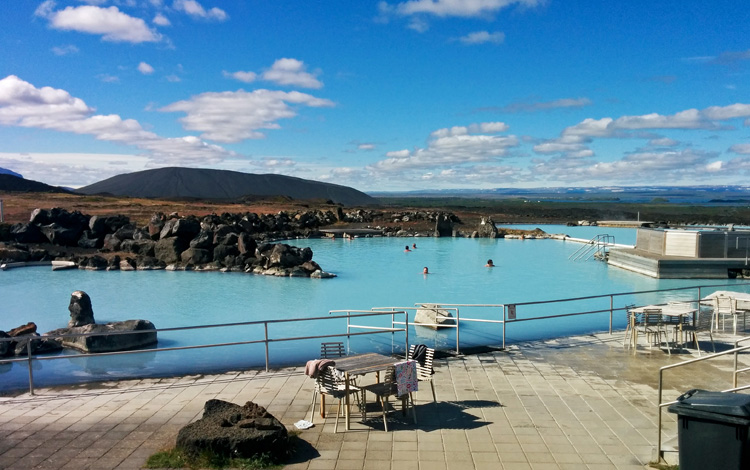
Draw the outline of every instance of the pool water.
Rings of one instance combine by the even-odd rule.
[[[570,261],[568,257],[581,247],[580,243],[556,240],[418,238],[378,238],[294,240],[286,243],[313,248],[314,258],[324,269],[338,275],[332,279],[283,278],[236,273],[148,271],[131,272],[70,270],[53,272],[48,268],[26,268],[0,271],[0,330],[8,330],[33,320],[41,333],[65,326],[69,318],[68,305],[71,293],[79,289],[89,293],[97,323],[130,319],[148,319],[159,329],[277,319],[328,316],[331,310],[368,310],[374,307],[413,306],[417,303],[507,304],[715,283],[692,280],[660,280],[612,267],[596,260]],[[87,358],[66,351],[62,360],[34,361],[34,382],[38,386],[142,376],[163,376],[261,367],[266,363],[263,344],[180,351]],[[609,315],[601,315],[509,324],[506,335],[509,342],[608,329]],[[159,348],[257,340],[264,338],[263,327],[233,327],[159,332]],[[319,340],[281,341],[270,344],[271,366],[301,362],[318,356]],[[269,325],[269,338],[317,335],[345,331],[346,322],[316,321]],[[600,233],[614,234],[617,243],[634,244],[636,230],[595,227],[540,226],[545,231],[589,239]],[[499,325],[483,323],[461,324],[461,345],[500,344],[503,335]],[[609,307],[609,298],[575,306],[558,304],[518,307],[519,318]],[[353,338],[348,345],[354,350],[378,350],[384,352],[403,347],[403,336],[384,335]],[[436,332],[420,327],[410,330],[410,343],[421,342],[443,348],[455,348],[455,330]],[[27,365],[0,363],[0,390],[27,387]],[[461,317],[502,319],[502,308],[461,310]],[[389,319],[351,321],[389,327]],[[615,326],[625,325],[623,315],[616,317]],[[494,260],[495,268],[484,267],[488,258]],[[404,253],[404,247],[415,243],[417,248]],[[648,298],[638,302],[659,300]]]

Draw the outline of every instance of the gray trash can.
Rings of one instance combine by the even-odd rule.
[[[668,407],[668,411],[678,414],[678,430],[679,466],[680,470],[735,470],[750,469],[750,443],[748,431],[750,427],[750,395],[701,390],[696,389],[687,392],[678,398],[678,402]]]

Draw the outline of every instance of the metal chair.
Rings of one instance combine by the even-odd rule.
[[[343,342],[322,342],[321,344],[320,357],[326,359],[336,358],[345,356],[346,354]]]
[[[736,307],[736,299],[726,296],[718,296],[713,299],[715,326],[718,330],[718,321],[720,316],[722,319],[722,330],[724,329],[726,317],[731,316],[733,320],[733,334],[736,335],[737,325],[737,319],[738,313]]]
[[[709,334],[714,354],[716,352],[712,332],[713,315],[707,311],[697,311],[694,324],[689,317],[685,317],[686,321],[682,323],[681,330],[684,333],[691,333],[697,350],[700,357],[701,351],[699,346],[698,337],[698,332],[706,332]]]
[[[628,338],[630,338],[630,343],[634,348],[637,343],[637,329],[642,322],[642,313],[634,312],[635,304],[630,304],[625,306],[626,320],[626,327],[623,342],[623,347],[628,344]]]
[[[430,384],[434,402],[437,402],[433,378],[434,373],[433,364],[435,350],[432,348],[426,348],[423,366],[419,361],[416,366],[418,379],[421,382],[429,382]],[[411,345],[406,359],[414,359],[414,354],[416,345]]]
[[[649,349],[654,345],[653,337],[656,336],[657,340],[655,344],[661,346],[661,336],[663,333],[667,337],[663,321],[663,317],[661,313],[661,309],[646,309],[643,314],[641,326],[644,334],[645,334],[649,343]],[[668,354],[671,354],[667,340],[667,348]]]
[[[411,406],[414,424],[418,423],[411,393],[398,394],[398,386],[395,376],[395,367],[389,367],[386,372],[384,381],[362,387],[363,420],[367,420],[366,411],[366,393],[370,392],[376,395],[381,404],[383,412],[384,430],[388,431],[387,425],[388,399],[391,395],[402,401],[402,408],[405,414],[407,407]]]
[[[321,397],[327,395],[338,400],[337,413],[334,429],[334,433],[336,433],[340,414],[341,414],[341,402],[346,396],[347,392],[344,380],[337,378],[334,374],[332,368],[321,371],[316,380],[316,388],[313,393],[312,406],[310,417],[310,422],[313,422],[316,398],[316,392],[321,394]],[[348,391],[350,395],[354,394],[361,408],[362,403],[359,400],[360,388],[350,384]],[[321,407],[324,406],[322,400]]]

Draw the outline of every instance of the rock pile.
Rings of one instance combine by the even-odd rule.
[[[0,231],[0,252],[0,262],[68,260],[74,261],[83,269],[102,270],[192,269],[237,271],[283,276],[333,277],[323,271],[312,259],[312,251],[308,248],[299,248],[283,244],[272,244],[267,242],[274,239],[319,236],[318,227],[337,221],[333,212],[312,211],[289,214],[282,212],[275,215],[235,214],[210,215],[203,217],[155,214],[146,226],[138,227],[123,216],[88,216],[76,211],[71,213],[63,209],[42,210],[36,208],[28,223],[12,225],[8,231]]]

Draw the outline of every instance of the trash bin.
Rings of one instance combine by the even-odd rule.
[[[713,469],[730,470],[750,469],[750,442],[748,432],[750,425],[750,395],[701,390],[696,389],[687,392],[678,398],[678,402],[668,407],[668,411],[678,414],[678,430],[679,466],[680,470],[709,470]]]

